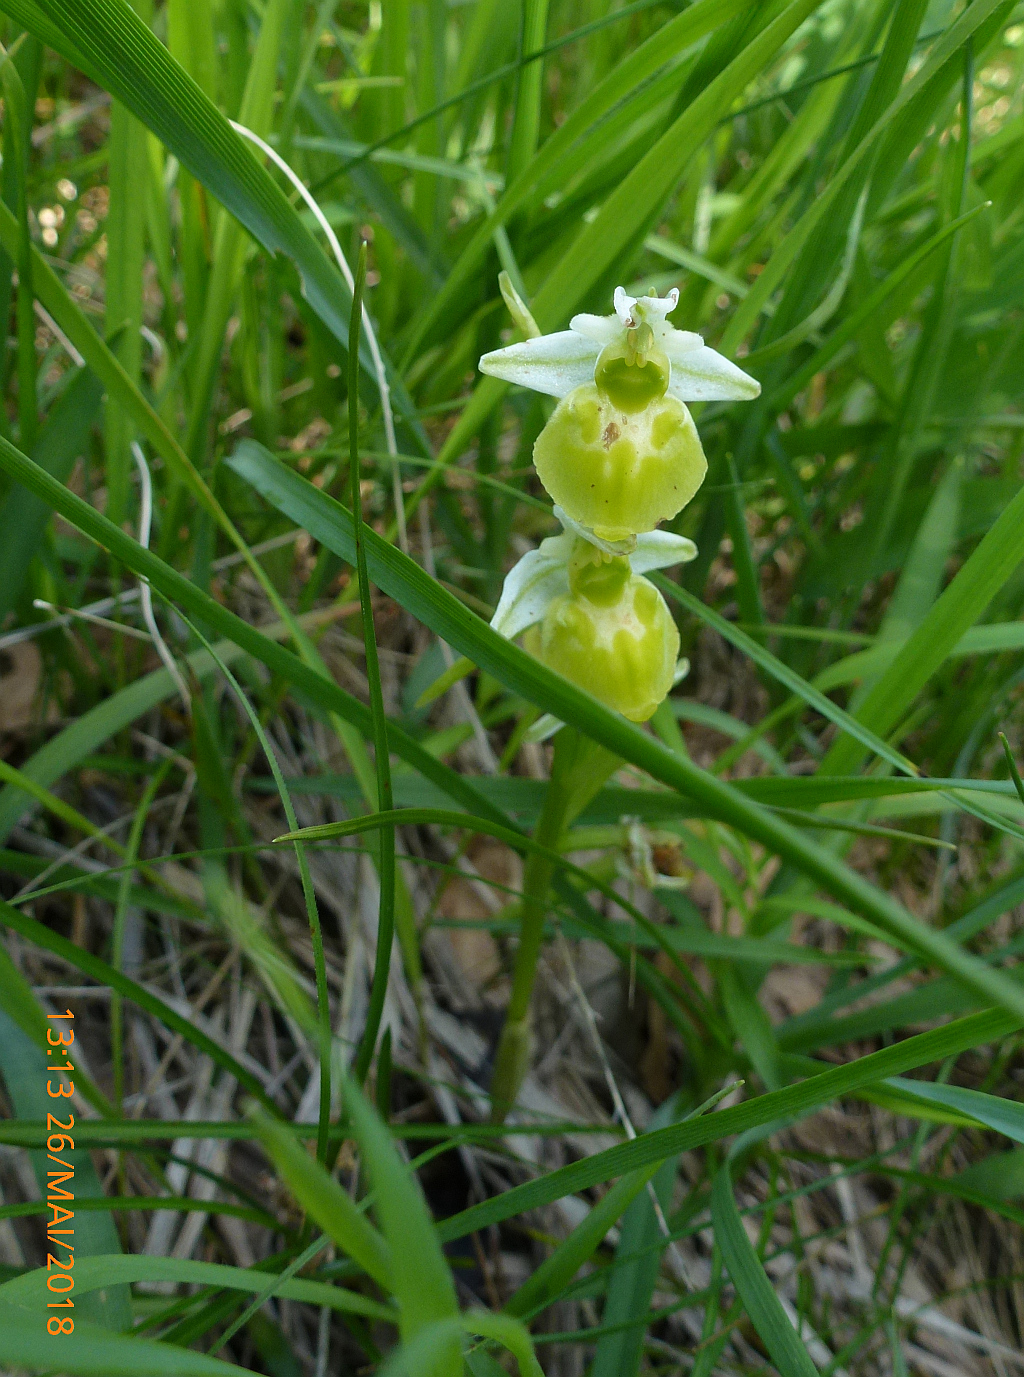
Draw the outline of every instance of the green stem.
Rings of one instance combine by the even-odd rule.
[[[512,1107],[530,1063],[532,998],[548,906],[548,896],[554,868],[554,860],[532,851],[525,864],[520,932],[510,999],[498,1048],[492,1082],[492,1122],[502,1122]],[[564,727],[555,738],[551,775],[541,814],[532,837],[549,850],[556,851],[564,832],[620,762],[619,758],[570,727]]]

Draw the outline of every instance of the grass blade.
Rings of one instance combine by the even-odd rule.
[[[721,1250],[726,1267],[751,1321],[765,1345],[781,1377],[818,1377],[818,1370],[794,1329],[747,1235],[733,1195],[728,1161],[716,1173],[712,1189],[711,1208],[716,1243]]]
[[[367,261],[367,246],[364,240],[359,251],[352,302],[349,342],[349,386],[348,390],[349,458],[355,555],[375,754],[377,805],[384,814],[393,808],[387,722],[384,709],[364,538],[360,484],[358,366],[359,343],[363,324],[362,307]],[[389,978],[395,916],[395,835],[393,825],[380,828],[379,857],[380,896],[375,962],[365,1029],[354,1063],[354,1073],[360,1084],[365,1080],[376,1046]]]

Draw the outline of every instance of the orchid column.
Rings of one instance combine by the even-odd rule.
[[[678,663],[679,635],[663,597],[643,573],[695,558],[697,548],[687,538],[654,529],[691,501],[707,474],[706,458],[686,401],[755,399],[759,384],[692,333],[677,330],[667,322],[679,296],[633,298],[616,288],[613,316],[576,315],[567,331],[540,336],[527,310],[505,285],[506,298],[529,339],[483,356],[480,371],[560,399],[534,446],[534,463],[564,531],[522,558],[507,577],[492,625],[509,639],[522,635],[526,651],[633,722],[647,721],[686,669]],[[492,1087],[494,1117],[501,1120],[513,1103],[530,1063],[532,994],[546,914],[552,864],[533,854],[526,865],[520,937],[509,1007],[498,1051]],[[563,832],[619,762],[613,755],[578,734],[569,724],[557,732],[551,778],[535,839],[549,849],[557,849]]]

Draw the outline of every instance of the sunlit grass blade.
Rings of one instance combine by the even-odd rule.
[[[889,731],[899,720],[959,640],[980,617],[1024,557],[1024,490],[1008,505],[908,639],[857,710],[858,721],[880,735]],[[858,743],[848,738],[836,741],[820,766],[824,773],[851,773],[863,753]]]

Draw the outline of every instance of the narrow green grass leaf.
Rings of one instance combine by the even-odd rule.
[[[554,1302],[568,1286],[579,1270],[593,1255],[609,1231],[661,1168],[661,1161],[651,1161],[639,1170],[624,1175],[591,1209],[586,1216],[506,1303],[505,1310],[515,1316],[530,1316]],[[684,1116],[680,1122],[690,1122],[709,1112],[737,1087],[730,1084]]]
[[[581,1267],[601,1245],[607,1234],[660,1168],[661,1162],[654,1162],[619,1179],[589,1211],[586,1217],[536,1270],[505,1304],[509,1314],[531,1318],[557,1300]]]
[[[749,1317],[782,1377],[818,1377],[818,1370],[794,1329],[748,1237],[733,1196],[729,1165],[727,1161],[716,1173],[712,1188],[711,1207],[715,1240],[721,1250],[726,1267]]]
[[[540,128],[544,67],[543,60],[538,60],[520,69],[518,75],[513,124],[510,139],[507,166],[507,177],[510,182],[516,181],[536,155]],[[548,10],[548,0],[524,0],[520,38],[521,52],[532,53],[543,47],[546,35]]]
[[[857,718],[868,729],[882,736],[894,727],[922,689],[1024,559],[1024,489],[1020,490],[998,518],[910,637],[905,642],[858,709]],[[835,741],[819,768],[823,774],[852,773],[864,754],[859,742],[848,737]]]
[[[35,294],[101,383],[141,433],[181,479],[196,499],[241,550],[247,549],[233,524],[166,424],[133,381],[118,358],[94,329],[80,307],[34,246],[32,252],[32,277]],[[17,221],[0,200],[0,243],[9,255],[17,250]]]
[[[0,83],[4,93],[5,120],[10,122],[10,138],[5,141],[5,158],[11,155],[17,220],[17,250],[11,256],[18,266],[18,278],[16,312],[19,437],[23,449],[31,453],[35,445],[38,422],[37,381],[33,294],[33,259],[28,200],[28,163],[29,135],[32,119],[24,86],[14,61],[0,48]]]
[[[253,1128],[297,1201],[324,1232],[388,1293],[392,1288],[392,1257],[387,1241],[372,1225],[350,1196],[320,1164],[312,1159],[288,1128],[262,1114],[253,1114]]]
[[[1008,741],[1004,733],[999,733],[999,739],[1001,743],[1015,790],[1022,804],[1024,804],[1024,788],[1018,768]]]
[[[924,89],[936,74],[1002,4],[1004,0],[978,0],[959,15],[934,45],[925,60],[881,114],[832,177],[772,255],[770,261],[738,308],[723,336],[720,348],[727,353],[733,351],[742,340],[798,255],[877,141],[899,115]]]
[[[967,1088],[932,1082],[913,1080],[901,1077],[893,1077],[886,1080],[885,1085],[897,1089],[908,1097],[950,1110],[1000,1133],[1018,1143],[1024,1144],[1024,1106],[1018,1102]]]
[[[309,303],[340,342],[347,342],[350,292],[282,191],[202,89],[185,72],[124,0],[40,0],[38,6],[21,0],[6,0],[7,11],[32,31],[41,12],[52,25],[38,35],[63,53],[73,64],[83,54],[93,75],[162,140],[189,170],[271,254],[282,251],[293,260],[302,277]]]
[[[900,286],[940,247],[954,234],[977,215],[990,208],[987,202],[956,218],[936,232],[924,245],[901,261],[866,298],[862,303],[847,315],[843,321],[814,352],[809,360],[792,374],[769,398],[768,405],[773,412],[782,411],[839,352],[847,342],[855,338],[863,327],[897,291]],[[744,366],[757,374],[756,351],[744,361]]]
[[[349,338],[348,417],[349,429],[349,467],[351,488],[353,537],[374,746],[377,809],[384,814],[393,808],[387,720],[385,713],[365,547],[360,484],[359,435],[358,357],[363,321],[363,297],[367,267],[367,242],[362,240],[354,280]],[[354,1074],[360,1085],[365,1079],[375,1052],[388,984],[395,923],[395,828],[386,825],[379,829],[379,910],[375,960],[366,1022],[354,1064]]]
[[[161,999],[104,961],[5,902],[0,901],[0,924],[19,934],[39,947],[52,952],[102,985],[108,986],[154,1016],[212,1058],[213,1062],[233,1076],[275,1116],[281,1113],[266,1094],[261,1083],[224,1048],[204,1033],[190,1020],[178,1014]]]
[[[31,457],[61,482],[66,481],[77,458],[85,451],[91,426],[100,403],[102,388],[97,378],[85,368],[78,370],[66,390],[53,406],[37,438]],[[16,608],[23,591],[32,559],[39,553],[50,512],[44,504],[20,487],[13,487],[0,508],[0,526],[5,536],[0,551],[0,625],[5,625],[9,613]]]
[[[301,844],[296,843],[295,850],[313,951],[316,988],[321,1083],[319,1101],[317,1157],[320,1162],[326,1161],[331,1099],[331,1060],[332,1032],[323,937],[317,900],[304,849]],[[258,715],[234,675],[199,629],[189,622],[190,630],[200,640],[227,680],[241,705],[259,742],[272,773],[289,826],[294,830],[297,825],[297,817],[277,758]],[[285,976],[292,984],[290,971],[285,970]]]
[[[844,1066],[831,1068],[796,1085],[768,1093],[690,1123],[657,1130],[526,1183],[442,1221],[438,1227],[442,1240],[449,1241],[531,1209],[537,1208],[650,1163],[779,1120],[804,1115],[838,1099],[911,1069],[931,1064],[1001,1038],[1024,1025],[1024,1021],[1002,1012],[986,1011],[909,1038]]]
[[[719,817],[783,855],[855,911],[924,954],[996,1003],[1024,1011],[1024,992],[1000,972],[989,970],[938,932],[918,922],[903,907],[782,821],[622,718],[552,672],[492,630],[406,556],[367,529],[367,561],[374,581],[454,648],[513,690],[622,758],[705,805]],[[310,482],[289,470],[255,442],[245,442],[227,462],[274,506],[349,563],[354,559],[351,514]],[[0,445],[0,463],[21,474],[30,462]],[[74,520],[87,519],[95,529],[96,517],[86,512]],[[120,533],[109,531],[106,537],[124,543]],[[65,508],[75,504],[70,495],[64,498]],[[133,552],[137,568],[143,555]]]
[[[46,1332],[37,1308],[27,1312],[19,1307],[4,1305],[0,1309],[0,1360],[10,1368],[47,1372],[59,1371],[81,1377],[229,1377],[240,1374],[257,1377],[251,1370],[182,1348],[145,1339],[124,1337],[85,1322],[76,1322],[74,1334],[53,1336]]]
[[[119,1254],[102,1257],[83,1257],[75,1262],[75,1294],[85,1295],[108,1286],[144,1282],[171,1282],[182,1285],[210,1286],[259,1293],[267,1285],[268,1275],[264,1272],[188,1259]],[[397,1317],[394,1310],[356,1292],[324,1282],[301,1279],[282,1281],[275,1293],[284,1298],[319,1305],[326,1305],[339,1312],[362,1315],[377,1320],[394,1323]],[[47,1270],[38,1268],[0,1286],[0,1303],[45,1308]]]
[[[409,353],[442,322],[479,268],[482,258],[491,251],[495,230],[506,223],[529,197],[543,193],[553,170],[590,130],[600,139],[600,118],[618,103],[643,89],[649,78],[700,39],[753,6],[750,0],[699,0],[667,23],[624,59],[584,98],[559,129],[555,130],[525,169],[520,179],[506,188],[497,205],[464,248],[442,290],[425,305],[408,346]],[[537,320],[542,328],[553,328],[559,321],[554,317]],[[563,307],[563,314],[568,316],[579,296],[575,296]],[[477,388],[491,390],[486,380]]]
[[[320,707],[355,725],[365,736],[373,735],[369,709],[328,677],[228,610],[100,515],[96,510],[22,456],[4,442],[0,442],[0,469],[10,460],[18,469],[18,479],[65,515],[73,511],[72,523],[133,570],[148,579],[156,590],[202,623],[226,635],[236,645],[288,681]],[[393,722],[387,730],[392,749],[453,800],[470,810],[506,823],[504,815],[475,790],[471,782],[444,765]],[[149,706],[167,695],[162,670],[151,680],[143,681],[146,691],[118,702],[121,723],[140,700]],[[89,722],[89,739],[94,744],[105,739],[106,717],[102,714]],[[77,742],[84,736],[83,721],[70,728],[62,744],[61,759],[71,755],[68,744],[73,735]],[[16,794],[7,806],[14,815],[11,826],[25,807]],[[49,755],[45,768],[51,770],[56,762]],[[275,633],[283,638],[284,630],[275,626]],[[0,804],[0,824],[6,820]],[[52,778],[58,778],[66,764]]]
[[[401,1336],[405,1343],[434,1323],[459,1316],[453,1279],[436,1234],[422,1189],[415,1175],[399,1155],[387,1128],[351,1077],[344,1082],[345,1105],[374,1189],[374,1209],[389,1252],[391,1288],[399,1306]],[[457,1374],[461,1371],[461,1351],[457,1342],[442,1349],[436,1371]]]
[[[664,576],[654,572],[650,577],[663,592],[738,648],[766,673],[789,689],[806,703],[874,753],[904,773],[915,774],[917,769],[906,758],[888,746],[882,739],[845,711],[750,636],[683,588]]]
[[[609,1330],[598,1341],[589,1377],[637,1377],[642,1359],[644,1330],[661,1266],[660,1242],[664,1247],[664,1236],[655,1206],[656,1201],[664,1218],[671,1209],[676,1177],[676,1162],[671,1158],[657,1168],[649,1190],[633,1201],[622,1217],[620,1235],[602,1314],[603,1327]],[[650,1123],[650,1130],[657,1130],[678,1120],[680,1094],[675,1094],[657,1109]]]

